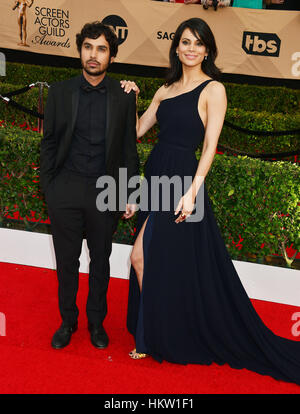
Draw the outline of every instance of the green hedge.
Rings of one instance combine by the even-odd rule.
[[[60,68],[44,66],[24,64],[8,62],[6,64],[6,76],[0,78],[1,82],[18,85],[22,85],[24,86],[38,81],[45,82],[49,84],[66,79],[70,78],[79,74],[81,70],[70,68]]]
[[[216,156],[206,181],[216,218],[231,256],[246,260],[252,260],[251,255],[261,258],[276,253],[285,254],[285,247],[291,245],[299,251],[299,204],[298,165],[287,162],[266,162],[245,157]],[[11,122],[18,125],[25,123],[31,127],[36,127],[37,119],[2,103],[0,107],[0,118],[8,127],[0,129],[1,196],[0,217],[3,226],[11,226],[33,230],[35,225],[31,220],[32,211],[36,212],[35,220],[47,220],[47,209],[42,195],[39,190],[38,174],[40,138],[39,134],[10,127]],[[281,87],[269,87],[224,83],[227,92],[228,104],[226,119],[236,125],[253,130],[283,130],[298,129],[300,125],[300,91]],[[50,84],[80,74],[80,69],[47,67],[43,66],[7,63],[7,76],[0,78],[0,92],[3,96],[7,92],[19,89],[33,82],[44,81]],[[299,148],[299,136],[265,137],[244,134],[224,126],[218,143],[237,150],[252,153],[260,152],[264,153],[292,151]],[[135,80],[141,89],[137,110],[142,111],[147,108],[155,92],[163,83],[163,79],[141,77],[110,73],[113,78]],[[159,129],[156,124],[142,139],[138,149],[141,161],[141,175],[148,155],[157,139]],[[135,233],[136,216],[130,220],[121,220],[113,241],[131,244]],[[37,110],[38,94],[37,87],[13,99],[30,109]],[[12,223],[6,217],[18,211],[25,220]],[[232,245],[231,238],[236,242],[240,236],[244,238],[242,242],[243,247]],[[37,224],[38,231],[49,231],[49,226]],[[46,102],[47,88],[43,96]],[[201,147],[196,154],[199,159]],[[294,157],[286,158],[292,161]]]
[[[273,113],[291,113],[299,111],[300,107],[300,91],[291,89],[284,87],[277,87],[233,84],[225,82],[224,84],[226,88],[229,108],[240,108],[249,111],[265,111]],[[80,73],[80,69],[66,68],[61,68],[13,63],[8,62],[6,70],[7,76],[0,78],[0,84],[5,83],[13,85],[20,85],[24,86],[37,81],[46,82],[49,84],[75,76]],[[125,79],[135,80],[140,88],[142,99],[152,99],[155,92],[163,83],[163,79],[155,78],[132,76],[124,74],[118,74],[110,73],[110,76],[118,80]]]
[[[15,212],[19,212],[20,216],[24,218],[26,227],[30,230],[30,225],[28,221],[32,217],[31,211],[36,212],[36,220],[46,220],[48,217],[47,209],[39,188],[39,152],[41,136],[37,133],[30,131],[23,131],[18,128],[8,128],[0,127],[0,161],[1,165],[0,186],[1,199],[0,200],[0,221],[2,222],[8,215],[12,216]]]
[[[261,136],[253,134],[242,133],[224,125],[219,139],[219,143],[231,148],[251,154],[260,153],[276,153],[294,151],[300,149],[300,134],[295,135],[275,136]],[[225,119],[233,124],[252,131],[284,131],[300,129],[300,112],[292,114],[270,113],[266,111],[246,111],[242,109],[234,109],[228,108]],[[288,159],[293,160],[293,157],[285,157]]]
[[[281,87],[268,87],[249,85],[241,85],[225,83],[228,100],[228,107],[225,119],[236,125],[252,130],[259,130],[263,131],[274,130],[280,131],[300,128],[300,91]],[[264,137],[240,133],[229,127],[224,126],[219,140],[220,144],[238,151],[243,151],[250,154],[257,153],[289,152],[298,149],[300,145],[300,135],[275,137],[269,136]],[[80,73],[80,69],[47,67],[35,65],[27,65],[15,63],[7,63],[7,76],[0,78],[0,92],[3,96],[8,92],[15,90],[36,81],[46,81],[50,84],[57,81],[67,79]],[[141,90],[138,106],[138,111],[143,111],[148,107],[157,88],[163,84],[163,79],[132,76],[111,73],[110,75],[116,79],[131,79],[136,81]],[[32,128],[37,126],[37,119],[1,102],[0,107],[0,119],[8,123],[14,123],[18,125],[26,123]],[[33,88],[27,93],[14,97],[16,101],[30,109],[37,110],[38,94],[38,88]],[[156,141],[159,130],[156,126],[141,139],[142,143],[152,143]],[[47,98],[47,87],[44,93],[44,102]],[[287,157],[284,159],[293,161],[294,157]]]
[[[25,123],[31,128],[36,128],[38,122],[37,118],[31,115],[27,114],[22,111],[4,103],[5,102],[0,102],[0,120],[5,121],[6,124],[14,123],[16,125],[22,125]],[[28,92],[12,97],[13,100],[29,109],[34,111],[38,111],[38,97],[39,93],[38,88],[31,88]],[[0,92],[4,97],[6,93],[17,90],[23,88],[26,84],[19,85],[15,85],[0,83]],[[44,102],[46,102],[48,89],[47,91],[47,87],[44,92]]]
[[[285,255],[285,248],[293,243],[293,248],[299,251],[300,247],[299,235],[300,231],[300,210],[299,167],[295,164],[287,162],[265,162],[245,157],[235,157],[216,155],[210,171],[206,178],[206,184],[216,219],[227,247],[232,257],[251,261],[251,255],[260,258],[274,254],[280,254]],[[32,230],[34,226],[31,222],[32,212],[35,212],[35,220],[47,220],[47,210],[43,196],[40,192],[39,183],[39,162],[40,134],[30,131],[23,131],[18,128],[1,128],[0,130],[0,163],[1,167],[0,182],[1,199],[0,204],[0,218],[3,226],[12,225],[7,219],[8,215],[12,216],[17,210],[25,220],[23,226]],[[134,239],[136,219],[136,214],[131,220],[121,220],[114,238],[115,242],[131,244]],[[141,176],[143,173],[144,165],[153,145],[139,144],[138,149],[141,161]],[[243,239],[242,243],[234,244],[238,241],[241,236]],[[200,158],[200,151],[196,156]]]
[[[260,136],[241,133],[229,127],[224,126],[218,143],[238,151],[243,151],[250,154],[261,153],[273,153],[294,151],[300,147],[300,134],[296,135],[276,136]],[[250,130],[268,131],[273,130],[277,131],[290,130],[300,128],[300,111],[295,113],[271,113],[267,111],[262,112],[245,110],[240,108],[232,108],[228,107],[226,115],[226,120],[234,124]],[[13,123],[20,125],[26,124],[33,128],[37,126],[37,118],[15,109],[13,106],[7,105],[2,102],[0,105],[0,120],[5,120],[6,125]],[[31,90],[14,98],[17,102],[32,110],[37,110],[38,92],[38,88],[32,88]],[[141,139],[141,143],[155,143],[159,132],[157,124]],[[22,87],[22,85],[14,85],[1,83],[1,95]],[[149,106],[150,100],[139,99],[138,104],[138,110],[143,111]],[[44,100],[46,103],[47,95],[47,87],[44,92]],[[286,160],[294,161],[293,155],[292,157],[285,157]]]

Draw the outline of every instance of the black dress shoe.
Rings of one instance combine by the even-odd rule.
[[[109,339],[107,334],[102,326],[93,325],[89,323],[88,325],[88,329],[90,333],[91,342],[95,347],[99,349],[103,349],[107,347],[109,342]]]
[[[72,334],[76,331],[78,327],[78,326],[77,322],[76,324],[72,326],[62,323],[61,327],[56,331],[52,339],[52,340],[51,344],[54,349],[59,349],[63,348],[68,345],[71,339]]]

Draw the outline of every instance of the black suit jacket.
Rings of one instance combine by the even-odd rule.
[[[80,76],[67,80],[55,83],[50,86],[44,116],[44,131],[41,143],[40,166],[40,181],[42,189],[46,195],[50,184],[62,167],[69,151],[77,115],[79,99]],[[136,99],[133,91],[129,94],[125,93],[121,87],[119,82],[108,77],[107,82],[107,111],[105,144],[106,148],[105,158],[106,174],[112,176],[116,181],[118,195],[119,168],[127,168],[127,174],[128,180],[133,176],[139,174],[139,160],[136,145]],[[129,195],[134,189],[128,190]],[[117,209],[118,207],[118,197],[117,199]]]

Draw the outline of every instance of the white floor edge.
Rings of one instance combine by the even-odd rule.
[[[234,266],[247,293],[250,298],[262,300],[297,306],[300,306],[300,271],[297,270],[239,261],[233,261]],[[16,230],[4,229],[0,229],[0,262],[11,263],[44,268],[55,269],[56,265],[51,235]],[[130,261],[130,253],[133,246],[114,243],[110,259],[111,277],[128,279],[129,275]],[[88,273],[89,253],[85,242],[84,241],[80,261],[80,272]]]

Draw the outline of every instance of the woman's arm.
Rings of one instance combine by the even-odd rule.
[[[142,118],[137,118],[137,137],[139,138],[143,136],[157,121],[156,114],[157,110],[162,99],[163,93],[165,89],[164,85],[158,89],[153,98],[151,103],[147,109],[141,117]]]

